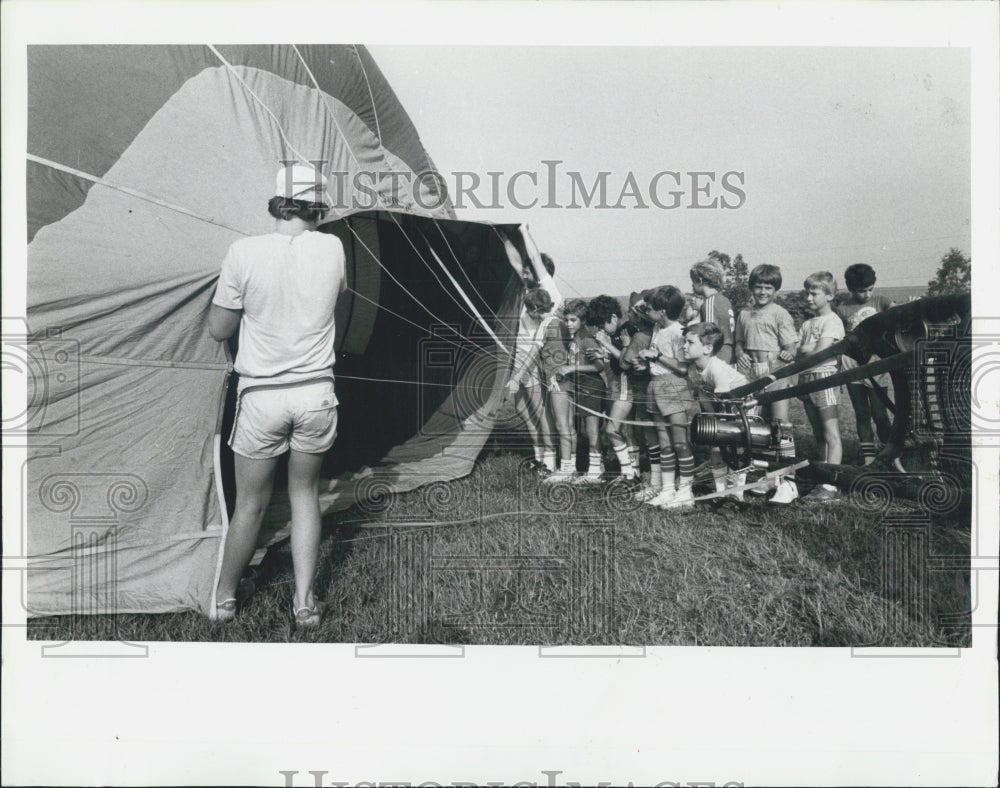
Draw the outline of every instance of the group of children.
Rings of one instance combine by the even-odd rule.
[[[863,319],[892,305],[888,300],[872,294],[876,274],[867,264],[851,265],[844,274],[850,297],[838,301],[835,277],[825,270],[808,276],[803,286],[811,316],[797,331],[790,313],[774,300],[783,283],[779,267],[759,264],[748,276],[752,302],[736,316],[722,290],[725,274],[718,261],[704,260],[690,268],[691,296],[668,284],[634,295],[626,318],[617,300],[607,295],[568,301],[559,309],[549,287],[529,287],[525,295],[517,351],[508,393],[527,423],[535,448],[534,464],[544,483],[599,484],[605,479],[600,442],[602,430],[621,465],[621,477],[636,485],[635,498],[654,507],[672,509],[692,506],[696,460],[688,438],[689,421],[698,410],[714,410],[718,395],[763,377],[790,362],[821,352],[845,336],[845,324],[852,329]],[[820,459],[833,464],[842,462],[836,386],[800,396],[818,445]],[[883,442],[890,432],[880,381],[848,384],[865,463],[875,457],[872,418]],[[709,459],[717,491],[741,498],[746,475],[729,472],[716,448]],[[855,362],[831,356],[799,376],[800,382],[827,377]],[[590,445],[585,471],[577,472],[575,422],[580,415]],[[788,503],[799,497],[792,475],[776,479],[773,503]],[[820,484],[805,499],[828,502],[839,497],[835,488]],[[788,400],[770,404],[770,420],[788,422]],[[650,467],[648,475],[639,473],[640,444],[646,445]],[[789,437],[779,454],[790,459],[796,453]],[[791,384],[786,378],[770,385],[772,390]]]

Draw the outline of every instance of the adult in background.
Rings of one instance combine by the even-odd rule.
[[[275,222],[273,233],[236,240],[226,253],[209,316],[209,329],[214,340],[227,341],[239,328],[239,347],[234,369],[240,374],[236,416],[229,444],[235,453],[236,507],[228,530],[216,596],[215,618],[230,621],[237,613],[236,587],[254,552],[262,519],[271,495],[274,476],[281,457],[288,452],[288,489],[292,513],[291,542],[295,584],[291,615],[298,628],[316,628],[321,622],[322,608],[313,591],[321,531],[318,484],[322,456],[332,445],[336,436],[338,402],[334,391],[335,334],[334,311],[340,293],[346,288],[344,249],[336,236],[313,232],[329,210],[324,177],[311,166],[296,165],[280,169],[268,210]]]

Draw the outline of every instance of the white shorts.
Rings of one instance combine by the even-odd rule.
[[[240,394],[229,445],[236,454],[252,459],[266,459],[276,457],[291,449],[304,453],[317,454],[327,452],[335,441],[337,422],[337,402],[332,378],[299,384],[249,387]]]
[[[838,394],[839,386],[835,386],[806,394],[800,395],[799,399],[805,400],[809,399],[819,408],[838,406]],[[830,371],[813,372],[815,371],[804,372],[799,375],[799,383],[804,383],[815,380],[826,378],[836,374],[836,370],[828,370]]]

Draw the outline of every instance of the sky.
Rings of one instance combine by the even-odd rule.
[[[527,223],[540,248],[553,256],[566,295],[620,294],[658,284],[688,285],[688,267],[712,250],[742,255],[749,265],[770,263],[782,266],[786,288],[797,287],[810,272],[829,269],[839,278],[850,263],[869,262],[885,286],[925,285],[951,246],[971,253],[970,53],[960,48],[543,46],[368,46],[414,122],[424,144],[455,197],[458,171],[479,174],[481,185],[463,198],[459,218]],[[595,193],[588,206],[580,187],[590,191],[606,171],[606,200]],[[487,172],[497,172],[498,200]]]

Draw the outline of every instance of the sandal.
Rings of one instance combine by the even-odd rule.
[[[293,620],[294,626],[298,629],[314,629],[319,627],[321,623],[324,610],[322,603],[314,600],[313,606],[305,606],[295,609],[293,600]]]
[[[216,604],[215,617],[215,621],[230,622],[235,619],[237,611],[237,600],[234,598],[230,598]]]

